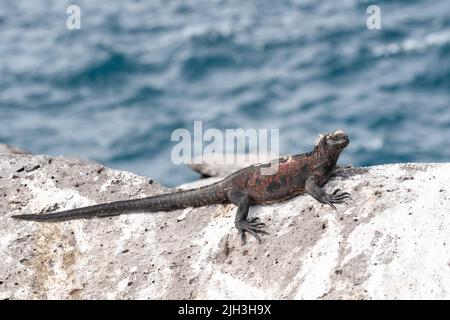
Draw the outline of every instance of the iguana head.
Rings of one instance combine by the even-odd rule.
[[[341,153],[349,143],[349,139],[347,134],[343,130],[338,130],[333,133],[328,133],[324,135],[319,136],[316,141],[316,146],[314,150],[314,154],[316,155],[318,162],[325,166],[326,168],[331,169],[335,166],[339,157]]]
[[[319,135],[319,136],[316,141],[316,147],[320,147],[319,146],[336,149],[340,151],[342,151],[349,143],[350,142],[347,134],[342,130],[338,130],[333,133],[328,133],[324,135]]]

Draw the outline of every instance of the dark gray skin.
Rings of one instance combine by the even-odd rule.
[[[171,211],[191,207],[198,207],[215,204],[231,203],[237,206],[237,212],[235,218],[235,226],[241,234],[242,244],[246,244],[246,233],[252,234],[260,244],[261,240],[259,234],[268,234],[265,230],[266,225],[257,218],[247,219],[250,205],[268,204],[285,200],[297,196],[306,192],[322,204],[327,204],[336,210],[335,204],[344,203],[347,199],[351,199],[350,194],[339,189],[330,194],[326,193],[322,187],[326,182],[336,164],[341,153],[349,143],[349,139],[346,133],[340,130],[333,133],[329,133],[320,138],[312,152],[279,159],[277,173],[272,175],[261,175],[261,168],[269,166],[271,164],[262,164],[250,166],[233,173],[221,181],[205,187],[153,196],[141,199],[120,201],[46,214],[34,214],[16,215],[11,217],[18,219],[43,222],[52,222],[76,219],[113,216],[132,213]]]

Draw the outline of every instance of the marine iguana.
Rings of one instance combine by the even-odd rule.
[[[132,213],[170,211],[190,207],[198,207],[215,204],[231,203],[237,206],[237,212],[235,218],[235,226],[241,234],[242,243],[245,244],[247,231],[261,244],[260,234],[269,234],[264,230],[266,225],[257,218],[247,219],[250,205],[268,204],[289,199],[306,192],[322,204],[328,204],[336,211],[335,204],[342,203],[351,198],[350,194],[337,189],[330,194],[326,193],[322,187],[326,182],[335,166],[342,151],[349,143],[349,139],[345,131],[339,130],[337,132],[320,135],[312,152],[282,158],[278,160],[278,171],[273,175],[261,175],[261,168],[271,165],[271,163],[260,164],[249,166],[231,174],[219,182],[206,186],[194,189],[152,196],[146,198],[113,202],[46,214],[31,214],[15,215],[11,217],[18,219],[43,222],[50,222],[84,218],[105,217]]]

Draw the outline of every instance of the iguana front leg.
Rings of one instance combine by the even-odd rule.
[[[237,206],[237,212],[235,218],[235,226],[241,234],[242,245],[246,244],[246,232],[250,233],[251,235],[255,237],[259,244],[261,243],[261,239],[258,234],[269,234],[262,228],[266,228],[266,224],[262,223],[259,218],[256,217],[249,220],[247,220],[248,213],[250,204],[250,199],[248,195],[240,190],[231,190],[227,194],[229,201]]]
[[[336,211],[334,204],[339,203],[345,203],[345,200],[351,199],[351,195],[347,192],[343,192],[339,189],[334,190],[332,194],[327,194],[317,183],[316,178],[313,176],[306,181],[305,186],[305,191],[314,198],[321,203],[330,205]]]

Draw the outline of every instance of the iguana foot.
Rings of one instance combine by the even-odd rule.
[[[259,218],[256,217],[249,220],[240,221],[236,221],[235,224],[236,228],[240,231],[241,237],[242,245],[245,245],[247,241],[246,234],[247,231],[250,234],[255,237],[259,244],[262,242],[261,237],[257,234],[270,234],[263,229],[267,227],[268,226],[264,223],[260,222]]]
[[[351,199],[350,193],[346,192],[342,192],[341,189],[336,189],[333,193],[329,194],[325,192],[323,188],[318,185],[314,176],[309,178],[308,178],[305,184],[305,191],[318,201],[323,204],[327,204],[331,206],[335,211],[336,209],[335,204],[341,203],[345,203],[346,200]]]
[[[345,201],[351,199],[351,197],[350,193],[346,192],[342,192],[341,189],[337,189],[331,194],[326,194],[324,201],[325,203],[330,205],[334,210],[336,210],[336,206],[335,208],[334,204],[345,203],[347,202]]]

